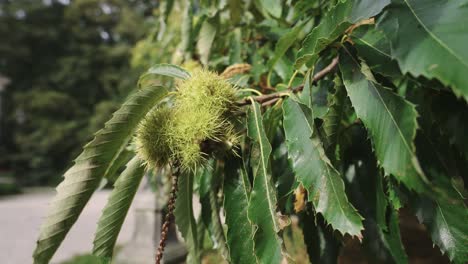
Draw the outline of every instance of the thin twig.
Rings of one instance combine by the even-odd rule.
[[[261,103],[262,108],[263,107],[267,107],[272,105],[276,103],[281,97],[277,97],[279,98],[274,98],[268,101]]]
[[[273,104],[282,97],[285,96],[285,92],[278,92],[276,93],[275,93],[252,97],[255,101],[262,104],[263,105],[269,105]],[[338,57],[335,57],[328,66],[327,66],[316,74],[314,76],[312,82],[313,85],[323,78],[329,73],[338,65],[339,59]],[[247,98],[241,100],[237,102],[237,105],[240,106],[250,105],[251,101]],[[292,92],[295,93],[302,91],[304,87],[304,85],[300,85],[292,89]]]
[[[180,169],[176,168],[173,174],[172,175],[172,188],[170,193],[170,197],[168,203],[168,211],[166,214],[163,226],[162,226],[160,242],[157,251],[155,264],[160,264],[163,257],[163,255],[166,244],[167,237],[171,221],[174,215],[175,204],[177,197],[178,186],[179,170]]]

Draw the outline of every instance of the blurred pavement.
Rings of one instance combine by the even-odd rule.
[[[47,211],[48,204],[56,192],[52,188],[39,191],[35,191],[19,195],[0,197],[0,262],[3,264],[28,264],[32,263],[32,255],[36,242],[40,225]],[[53,264],[59,263],[72,257],[78,254],[82,254],[89,253],[92,248],[92,243],[97,222],[100,216],[101,211],[107,201],[110,191],[106,190],[95,193],[81,215],[77,222],[55,254],[51,262]],[[133,208],[131,208],[120,233],[117,244],[122,244],[131,238],[134,222]]]

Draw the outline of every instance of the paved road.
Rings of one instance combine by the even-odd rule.
[[[54,190],[25,194],[0,198],[0,262],[3,264],[28,264],[32,263],[32,255],[37,237],[40,224],[45,215],[48,205],[54,194]],[[75,226],[73,227],[61,246],[56,253],[51,263],[59,263],[75,255],[90,252],[97,221],[106,202],[109,191],[100,191],[94,194]],[[119,237],[118,244],[122,244],[130,239],[133,226],[133,209],[130,210]]]

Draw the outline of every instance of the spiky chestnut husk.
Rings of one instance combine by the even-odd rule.
[[[137,148],[140,157],[153,167],[165,165],[170,161],[177,161],[182,170],[194,170],[203,165],[209,156],[224,148],[238,144],[238,136],[231,121],[234,115],[232,114],[236,109],[235,103],[236,99],[234,89],[226,80],[215,73],[204,70],[197,70],[192,73],[192,77],[186,80],[178,82],[178,86],[174,98],[174,104],[171,109],[165,108],[155,110],[144,119],[137,132]]]
[[[153,168],[165,166],[173,155],[173,152],[170,145],[170,139],[168,133],[170,131],[172,123],[172,110],[164,106],[153,110],[147,115],[139,125],[136,132],[135,142],[137,154],[141,160],[145,161],[147,166]]]
[[[174,155],[180,162],[182,169],[187,170],[194,170],[198,167],[203,165],[207,158],[211,154],[210,150],[202,149],[202,145],[211,142],[218,144],[225,142],[230,142],[230,144],[237,144],[238,138],[234,130],[234,126],[230,120],[232,114],[236,109],[235,103],[236,99],[235,95],[235,91],[231,84],[217,74],[206,70],[197,70],[192,73],[192,77],[179,83],[177,91],[174,109],[174,128],[172,136],[174,147]]]

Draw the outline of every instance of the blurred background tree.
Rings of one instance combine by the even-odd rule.
[[[0,150],[0,170],[8,170],[13,172],[17,181],[23,185],[37,185],[54,184],[59,180],[64,169],[70,165],[70,161],[79,153],[82,144],[89,139],[89,135],[101,128],[102,120],[107,120],[120,103],[135,86],[141,67],[146,65],[135,60],[134,67],[130,65],[132,50],[139,40],[149,41],[143,38],[155,24],[153,13],[157,11],[157,1],[141,0],[0,0],[0,77],[8,79],[9,84],[3,94],[2,107]]]

